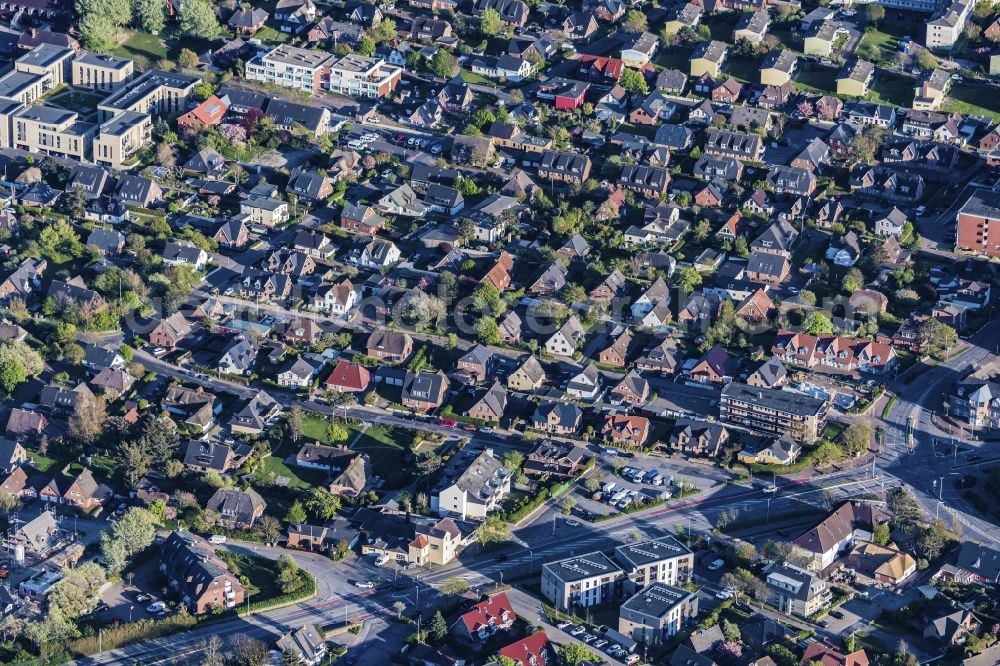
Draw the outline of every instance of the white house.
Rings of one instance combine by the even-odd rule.
[[[550,354],[558,356],[570,357],[574,355],[578,344],[584,337],[585,333],[583,328],[578,319],[573,314],[545,343],[545,350]]]
[[[315,296],[313,304],[314,309],[338,315],[344,315],[351,311],[357,302],[357,293],[351,281],[346,279],[337,284],[324,284],[318,290]]]
[[[631,306],[631,311],[632,317],[636,320],[641,320],[659,304],[665,300],[669,304],[670,299],[669,290],[666,284],[662,278],[658,278]]]
[[[208,255],[205,251],[186,241],[177,241],[171,240],[166,243],[162,256],[163,262],[168,265],[174,266],[183,264],[190,266],[200,271],[204,269],[208,261]]]

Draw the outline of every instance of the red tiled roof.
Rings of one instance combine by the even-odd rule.
[[[542,631],[517,641],[499,650],[500,655],[513,659],[522,666],[540,666],[555,659],[555,652],[546,634]],[[532,655],[535,659],[534,664],[530,658]]]
[[[220,123],[228,109],[228,105],[221,101],[217,96],[213,95],[181,118],[187,119],[193,119],[206,126],[213,126]]]
[[[370,380],[370,373],[365,367],[355,363],[344,360],[340,360],[330,375],[325,382],[327,386],[337,386],[358,391],[366,389]]]
[[[464,614],[461,618],[470,634],[476,633],[480,627],[488,626],[492,618],[496,625],[505,624],[508,620],[513,620],[515,614],[511,604],[505,593],[501,592],[486,600],[476,604],[470,611]]]

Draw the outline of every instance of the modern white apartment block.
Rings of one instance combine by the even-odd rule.
[[[654,583],[664,583],[671,586],[677,586],[690,581],[694,566],[694,556],[691,550],[670,535],[658,539],[618,546],[615,550],[614,558],[623,568],[627,577],[626,592],[640,589]]]
[[[357,97],[384,98],[392,92],[401,80],[402,68],[388,63],[382,59],[361,56],[353,54],[342,57],[331,65],[330,72],[329,89],[334,92]]]
[[[264,54],[259,55],[247,63],[245,73],[246,79],[284,87],[298,89],[312,94],[328,88],[331,74],[331,64],[336,57],[326,52],[299,48],[283,44]]]
[[[542,568],[541,583],[541,594],[560,610],[567,610],[597,605],[621,597],[625,572],[613,561],[601,552],[595,552],[545,564]]]

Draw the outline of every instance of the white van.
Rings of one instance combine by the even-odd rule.
[[[227,540],[226,536],[217,534],[213,535],[209,538],[209,542],[213,544],[225,544]]]

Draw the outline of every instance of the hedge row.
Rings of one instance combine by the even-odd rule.
[[[237,610],[237,614],[241,616],[289,605],[315,596],[317,592],[317,586],[314,577],[304,570],[300,570],[300,575],[304,577],[306,582],[302,587],[295,591],[243,605]]]

